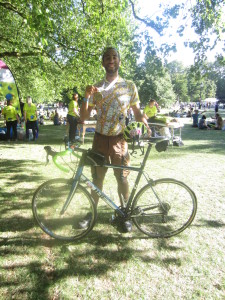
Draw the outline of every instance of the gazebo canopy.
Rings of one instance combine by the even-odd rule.
[[[207,98],[204,100],[201,101],[204,102],[208,102],[215,103],[219,101],[217,98]]]

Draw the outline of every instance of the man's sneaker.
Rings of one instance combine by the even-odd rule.
[[[124,233],[131,232],[132,230],[132,222],[128,220],[126,222],[125,220],[122,224],[122,226]]]
[[[92,213],[88,213],[83,220],[78,223],[78,227],[81,229],[87,229],[89,226],[91,222],[92,218]]]

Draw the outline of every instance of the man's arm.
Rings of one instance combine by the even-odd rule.
[[[146,113],[143,112],[143,115],[146,120],[148,119],[148,115],[147,117]]]
[[[93,108],[93,106],[89,106],[88,103],[90,96],[97,92],[97,88],[94,86],[88,86],[86,87],[85,96],[82,103],[80,110],[80,117],[81,121],[82,121],[86,120],[90,118],[90,114]]]
[[[90,115],[93,108],[92,106],[88,106],[88,102],[83,102],[80,109],[80,117],[81,121],[84,121],[90,118]]]
[[[78,108],[74,108],[73,111],[75,114],[75,115],[79,116],[79,113]]]
[[[206,110],[205,110],[201,112],[199,113],[202,114],[206,112]]]
[[[139,104],[136,104],[130,107],[132,108],[135,118],[135,120],[138,122],[143,122],[147,128],[150,135],[151,131],[149,127],[148,123],[145,117],[145,116],[146,115],[141,113]]]
[[[25,110],[24,112],[24,118],[25,124],[27,121],[27,114]]]
[[[6,127],[6,113],[4,107],[2,113],[3,114],[5,123],[4,123]]]

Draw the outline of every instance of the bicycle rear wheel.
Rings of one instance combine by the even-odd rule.
[[[139,191],[134,200],[132,207],[132,218],[137,228],[145,234],[151,237],[170,237],[178,234],[187,228],[192,222],[196,214],[197,208],[197,200],[195,194],[188,186],[181,182],[170,178],[166,178],[164,179],[160,179],[146,185]]]
[[[52,237],[57,239],[71,241],[85,236],[91,231],[95,223],[97,213],[95,204],[89,192],[82,186],[78,185],[75,193],[65,212],[61,215],[60,213],[72,187],[72,180],[60,179],[53,179],[44,183],[35,191],[32,202],[32,210],[35,219],[43,231]],[[91,220],[88,228],[83,229],[79,227],[79,222],[84,220],[87,214],[91,215]]]

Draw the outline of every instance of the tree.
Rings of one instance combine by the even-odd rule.
[[[134,64],[136,55],[127,56],[126,50],[138,49],[133,42],[134,25],[130,18],[130,14],[127,14],[127,1],[120,0],[110,1],[93,1],[89,0],[85,1],[67,0],[68,1],[54,0],[43,1],[41,0],[32,1],[20,0],[15,0],[11,2],[0,1],[0,22],[1,26],[0,43],[1,48],[0,56],[9,65],[15,76],[21,91],[22,96],[25,97],[28,93],[33,94],[40,99],[50,98],[53,99],[58,98],[63,88],[72,88],[75,84],[81,92],[84,89],[85,85],[96,80],[103,75],[103,71],[99,66],[101,63],[101,54],[105,46],[110,45],[117,45],[124,55],[125,65],[129,67]]]
[[[164,34],[165,29],[169,28],[171,19],[177,18],[180,14],[185,13],[185,18],[191,13],[193,27],[200,36],[200,41],[188,41],[187,44],[193,48],[198,58],[202,59],[210,44],[208,34],[214,33],[214,42],[223,39],[224,25],[222,15],[225,3],[221,0],[205,0],[197,1],[193,7],[188,7],[186,2],[182,1],[172,7],[162,2],[160,6],[160,11],[156,16],[138,17],[137,1],[126,0],[21,0],[0,0],[0,23],[1,27],[0,40],[0,56],[7,64],[13,72],[23,97],[29,94],[34,95],[40,101],[47,99],[51,100],[58,99],[63,88],[71,90],[76,85],[81,94],[86,84],[93,83],[103,75],[103,71],[99,66],[101,62],[101,53],[106,45],[117,45],[122,55],[123,61],[120,74],[132,79],[139,55],[140,49],[150,44],[159,57],[167,55],[169,51],[175,51],[175,45],[166,44],[157,49],[154,44],[154,40],[149,34],[143,33],[144,41],[136,35],[137,24],[143,23],[161,36]],[[177,31],[182,35],[186,20],[184,18]]]
[[[216,44],[220,41],[224,41],[224,30],[225,32],[224,16],[225,2],[222,0],[199,0],[201,1],[196,1],[196,3],[191,10],[192,20],[192,26],[195,30],[199,37],[198,39],[188,44],[193,48],[196,55],[197,60],[201,60],[206,61],[206,52],[215,48]]]
[[[166,68],[163,67],[162,61],[156,54],[155,50],[152,50],[150,45],[146,50],[145,63],[144,63],[137,67],[135,74],[134,79],[139,89],[140,100],[143,105],[146,105],[151,98],[157,101],[159,105],[167,107],[172,104],[175,100],[175,94],[174,94],[170,76]]]
[[[188,96],[188,88],[187,73],[187,69],[185,68],[184,67],[182,63],[177,61],[173,61],[173,62],[167,64],[166,67],[167,68],[168,68],[170,74],[174,92],[176,95],[176,100],[182,102],[189,102],[190,98]]]
[[[165,30],[169,28],[171,19],[177,19],[177,32],[181,37],[183,35],[188,23],[189,23],[194,30],[198,38],[188,36],[185,41],[185,45],[191,47],[196,55],[195,60],[201,62],[206,60],[206,54],[208,50],[214,49],[218,42],[222,42],[223,46],[225,45],[225,26],[224,22],[225,2],[224,0],[198,0],[193,3],[189,1],[177,1],[177,3],[172,6],[165,1],[161,1],[157,13],[151,12],[151,17],[149,16],[142,18],[139,15],[138,7],[133,3],[135,1],[129,0],[132,6],[133,14],[138,21],[144,23],[146,27],[152,29],[160,35],[164,34]],[[166,54],[169,51],[176,51],[176,45],[169,46],[169,41],[165,48],[158,49]],[[221,56],[224,56],[224,50],[221,46]]]
[[[225,73],[224,62],[222,58],[220,57],[218,60],[213,63],[208,63],[208,78],[213,81],[216,85],[216,99],[217,97],[220,101],[225,102]]]
[[[201,74],[200,71],[193,66],[189,70],[187,75],[188,81],[188,91],[191,101],[192,102],[196,102],[204,99],[207,98],[215,97],[216,93],[216,83],[212,80],[208,78],[208,73]]]

